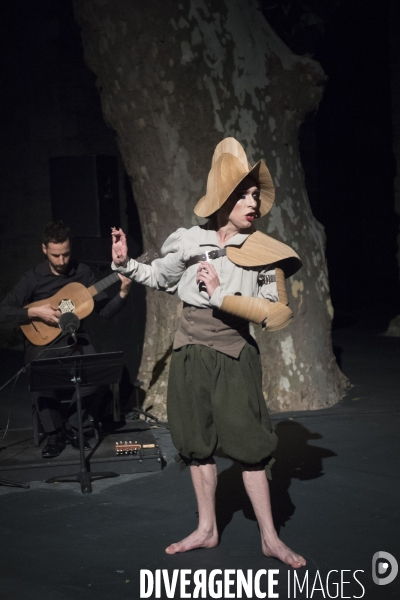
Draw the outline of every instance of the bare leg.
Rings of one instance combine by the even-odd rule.
[[[198,528],[190,535],[179,542],[171,544],[165,551],[169,554],[174,554],[179,552],[183,552],[197,548],[211,548],[217,546],[218,542],[218,534],[216,522],[215,505],[215,494],[217,482],[217,468],[215,464],[216,463],[190,467],[192,480],[196,496],[198,507],[199,521]]]
[[[283,562],[295,568],[299,568],[306,565],[306,560],[301,556],[291,550],[279,539],[273,523],[270,499],[269,486],[264,470],[253,471],[243,470],[243,479],[246,491],[250,499],[260,528],[262,543],[262,550],[265,556],[277,558]]]

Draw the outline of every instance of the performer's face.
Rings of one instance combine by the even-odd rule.
[[[66,240],[65,242],[61,243],[54,243],[50,242],[46,245],[42,243],[42,249],[45,255],[47,256],[52,273],[56,275],[60,275],[66,272],[71,255],[71,248],[70,241]]]
[[[250,177],[246,177],[231,195],[221,208],[221,216],[223,216],[226,222],[228,221],[239,230],[250,228],[254,220],[259,215],[260,197],[260,193],[255,181]]]

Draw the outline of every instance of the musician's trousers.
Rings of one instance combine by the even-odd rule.
[[[35,406],[43,428],[45,433],[51,433],[61,428],[63,424],[61,403],[60,398],[60,391],[55,389],[47,389],[40,392],[31,392],[31,397],[32,405]],[[78,334],[78,343],[72,347],[66,348],[67,344],[72,344],[72,339],[63,338],[42,354],[39,359],[70,356],[86,354],[94,354],[97,352],[91,344],[87,334]],[[90,410],[90,405],[101,388],[95,385],[87,385],[80,387],[80,394],[83,401],[83,405]],[[78,417],[76,409],[76,391],[72,396],[68,412],[67,427],[78,428]],[[33,360],[43,351],[43,347],[30,345],[26,350],[25,357],[26,365]]]

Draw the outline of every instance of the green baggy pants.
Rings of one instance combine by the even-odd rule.
[[[250,468],[265,467],[267,476],[271,476],[268,467],[273,461],[271,456],[277,445],[277,436],[273,431],[262,391],[262,373],[258,348],[246,342],[245,346],[237,359],[205,346],[199,345],[187,345],[173,351],[170,368],[167,401],[167,413],[173,442],[185,464],[197,463],[211,457],[217,448],[221,449],[226,455]]]

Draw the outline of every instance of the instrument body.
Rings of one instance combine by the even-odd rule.
[[[61,313],[72,312],[77,315],[80,320],[86,317],[92,312],[94,305],[93,297],[97,292],[94,286],[87,288],[82,284],[77,282],[72,282],[65,286],[50,298],[40,300],[29,304],[24,307],[27,308],[49,304],[55,309],[59,309]],[[52,326],[39,319],[32,319],[29,323],[20,325],[21,329],[24,334],[32,344],[40,346],[50,344],[61,332],[60,328],[56,325]]]

